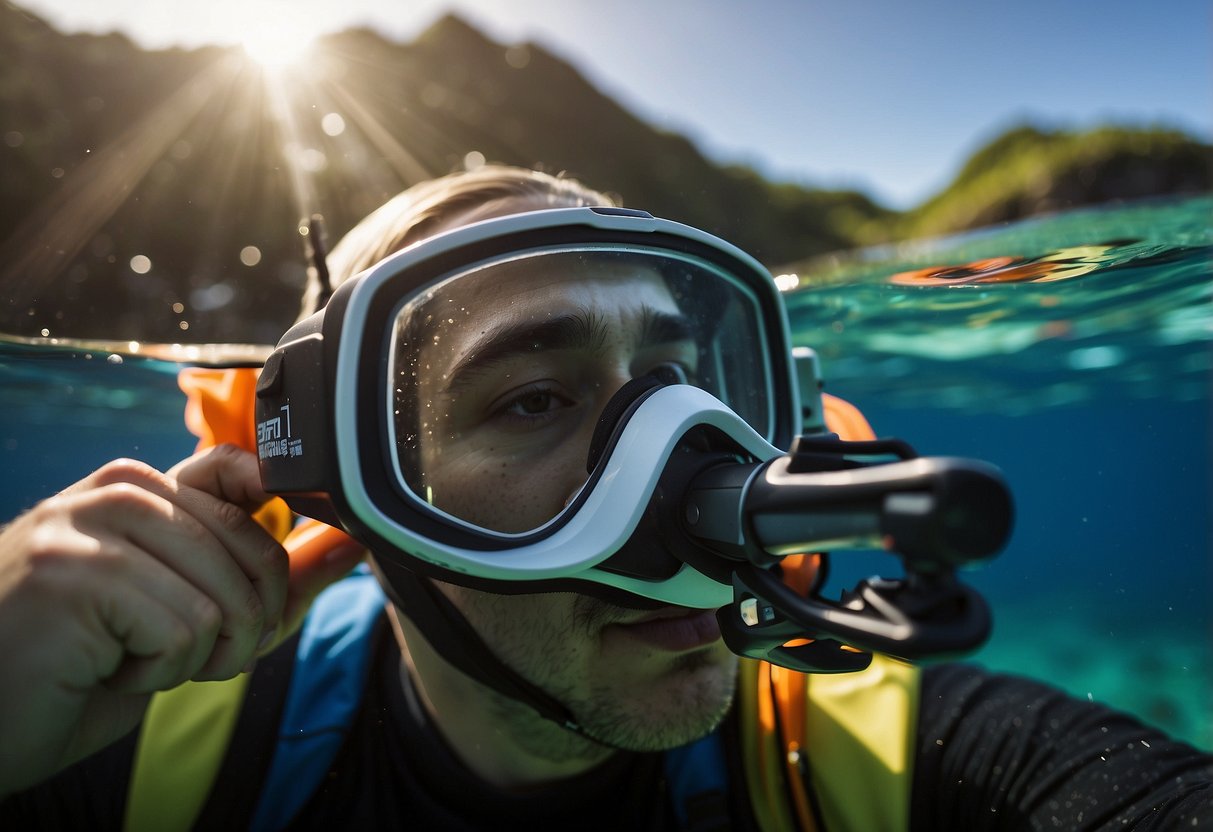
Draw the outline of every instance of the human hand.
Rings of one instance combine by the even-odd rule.
[[[140,462],[114,461],[29,511],[0,532],[0,654],[6,662],[0,685],[0,795],[31,785],[123,736],[138,724],[152,693],[188,681],[233,678],[276,639],[288,611],[288,595],[309,599],[318,589],[290,590],[286,551],[248,515],[270,497],[262,490],[255,455],[224,445],[193,456],[164,474]]]

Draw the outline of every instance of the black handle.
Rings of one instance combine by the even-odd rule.
[[[841,548],[883,548],[901,555],[911,570],[924,573],[958,566],[992,557],[1004,546],[1010,532],[1013,512],[1010,494],[998,469],[986,463],[971,459],[928,457],[844,470],[795,473],[789,471],[793,458],[786,456],[772,461],[750,479],[742,509],[755,545],[771,556],[810,551],[836,551]]]
[[[725,642],[734,652],[805,672],[846,672],[866,668],[873,650],[910,660],[961,653],[978,647],[992,629],[989,608],[977,593],[956,579],[956,567],[990,558],[1006,544],[1014,515],[1010,493],[998,469],[979,460],[943,457],[915,457],[911,448],[899,441],[845,442],[832,437],[803,437],[791,453],[766,463],[719,460],[689,476],[681,526],[698,544],[728,564],[735,601],[717,612]],[[906,570],[904,580],[866,579],[839,600],[824,599],[815,589],[803,598],[784,583],[777,564],[792,553],[882,548],[901,557]]]

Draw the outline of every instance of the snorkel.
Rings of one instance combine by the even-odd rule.
[[[846,442],[825,429],[819,388],[797,390],[783,305],[769,275],[754,259],[711,235],[635,211],[593,208],[540,211],[490,220],[438,235],[401,251],[338,288],[325,308],[288,331],[264,367],[256,392],[258,450],[264,484],[300,514],[343,528],[370,548],[383,584],[432,641],[468,673],[514,695],[519,681],[486,668],[492,660],[427,577],[503,594],[572,590],[626,605],[714,608],[731,651],[798,670],[828,673],[862,669],[874,651],[908,659],[963,652],[979,645],[990,632],[990,615],[980,596],[957,579],[957,568],[994,556],[1009,535],[1012,502],[997,470],[979,461],[920,457],[899,440]],[[668,340],[696,345],[694,361],[657,361],[596,409],[579,486],[553,509],[513,524],[466,506],[444,463],[471,431],[459,418],[432,417],[416,368],[449,357],[454,366],[476,362],[459,352],[459,324],[452,312],[451,329],[417,327],[499,286],[576,268],[604,287],[642,273],[647,287],[660,282],[664,318],[686,320]],[[787,586],[784,567],[795,554],[881,548],[900,557],[904,577],[867,579],[838,600],[823,597],[824,565],[803,596]],[[515,446],[530,441],[515,468],[527,471],[545,463],[546,428],[503,431]],[[561,336],[543,321],[522,328],[512,319],[491,325],[515,334],[498,338],[517,352],[519,331],[540,347]],[[544,708],[568,724],[558,705]],[[655,354],[671,349],[658,337]],[[802,408],[815,416],[800,426]],[[452,394],[452,411],[465,406]],[[534,702],[533,690],[516,696]]]
[[[799,435],[786,455],[751,455],[738,440],[740,431],[716,430],[705,408],[677,452],[667,459],[640,529],[685,563],[733,588],[732,601],[716,613],[726,643],[734,653],[805,672],[842,672],[865,669],[873,651],[908,660],[962,653],[979,647],[990,634],[991,616],[981,596],[956,578],[956,569],[994,557],[1010,534],[1012,502],[998,470],[983,462],[961,458],[919,457],[907,443],[897,439],[847,441],[823,428]],[[904,578],[867,578],[837,601],[821,596],[826,561],[823,555],[807,594],[796,593],[784,578],[781,563],[792,554],[884,550],[902,559]],[[645,378],[622,388],[599,424],[599,436],[621,432],[618,422],[628,419],[627,403],[647,390],[657,398],[661,382]],[[820,394],[806,410],[823,413]],[[635,534],[621,551],[626,552],[642,534]],[[653,412],[669,412],[654,401]]]

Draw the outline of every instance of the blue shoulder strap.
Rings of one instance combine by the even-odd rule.
[[[371,640],[369,636],[387,601],[373,575],[364,566],[322,592],[315,601],[303,625],[290,684],[271,766],[249,829],[255,832],[268,832],[284,827],[302,808],[323,779],[342,742],[362,698],[370,659]]]
[[[714,828],[728,828],[727,805],[728,771],[720,727],[710,734],[692,743],[666,752],[664,760],[664,768],[671,801],[679,829],[689,829],[703,819],[704,811],[721,815],[710,826]]]
[[[250,825],[251,832],[272,832],[283,827],[300,811],[322,781],[338,751],[363,697],[370,658],[370,634],[387,601],[373,575],[363,567],[324,591],[314,603],[303,626],[271,766]],[[719,729],[700,740],[665,753],[664,766],[670,798],[680,828],[688,828],[693,807],[706,796],[723,797],[727,789],[727,767]]]

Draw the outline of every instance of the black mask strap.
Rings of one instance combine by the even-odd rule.
[[[561,703],[514,671],[498,658],[462,614],[430,579],[391,562],[377,558],[372,561],[391,600],[417,627],[436,652],[455,668],[498,693],[529,706],[546,719],[589,739],[571,712]]]

